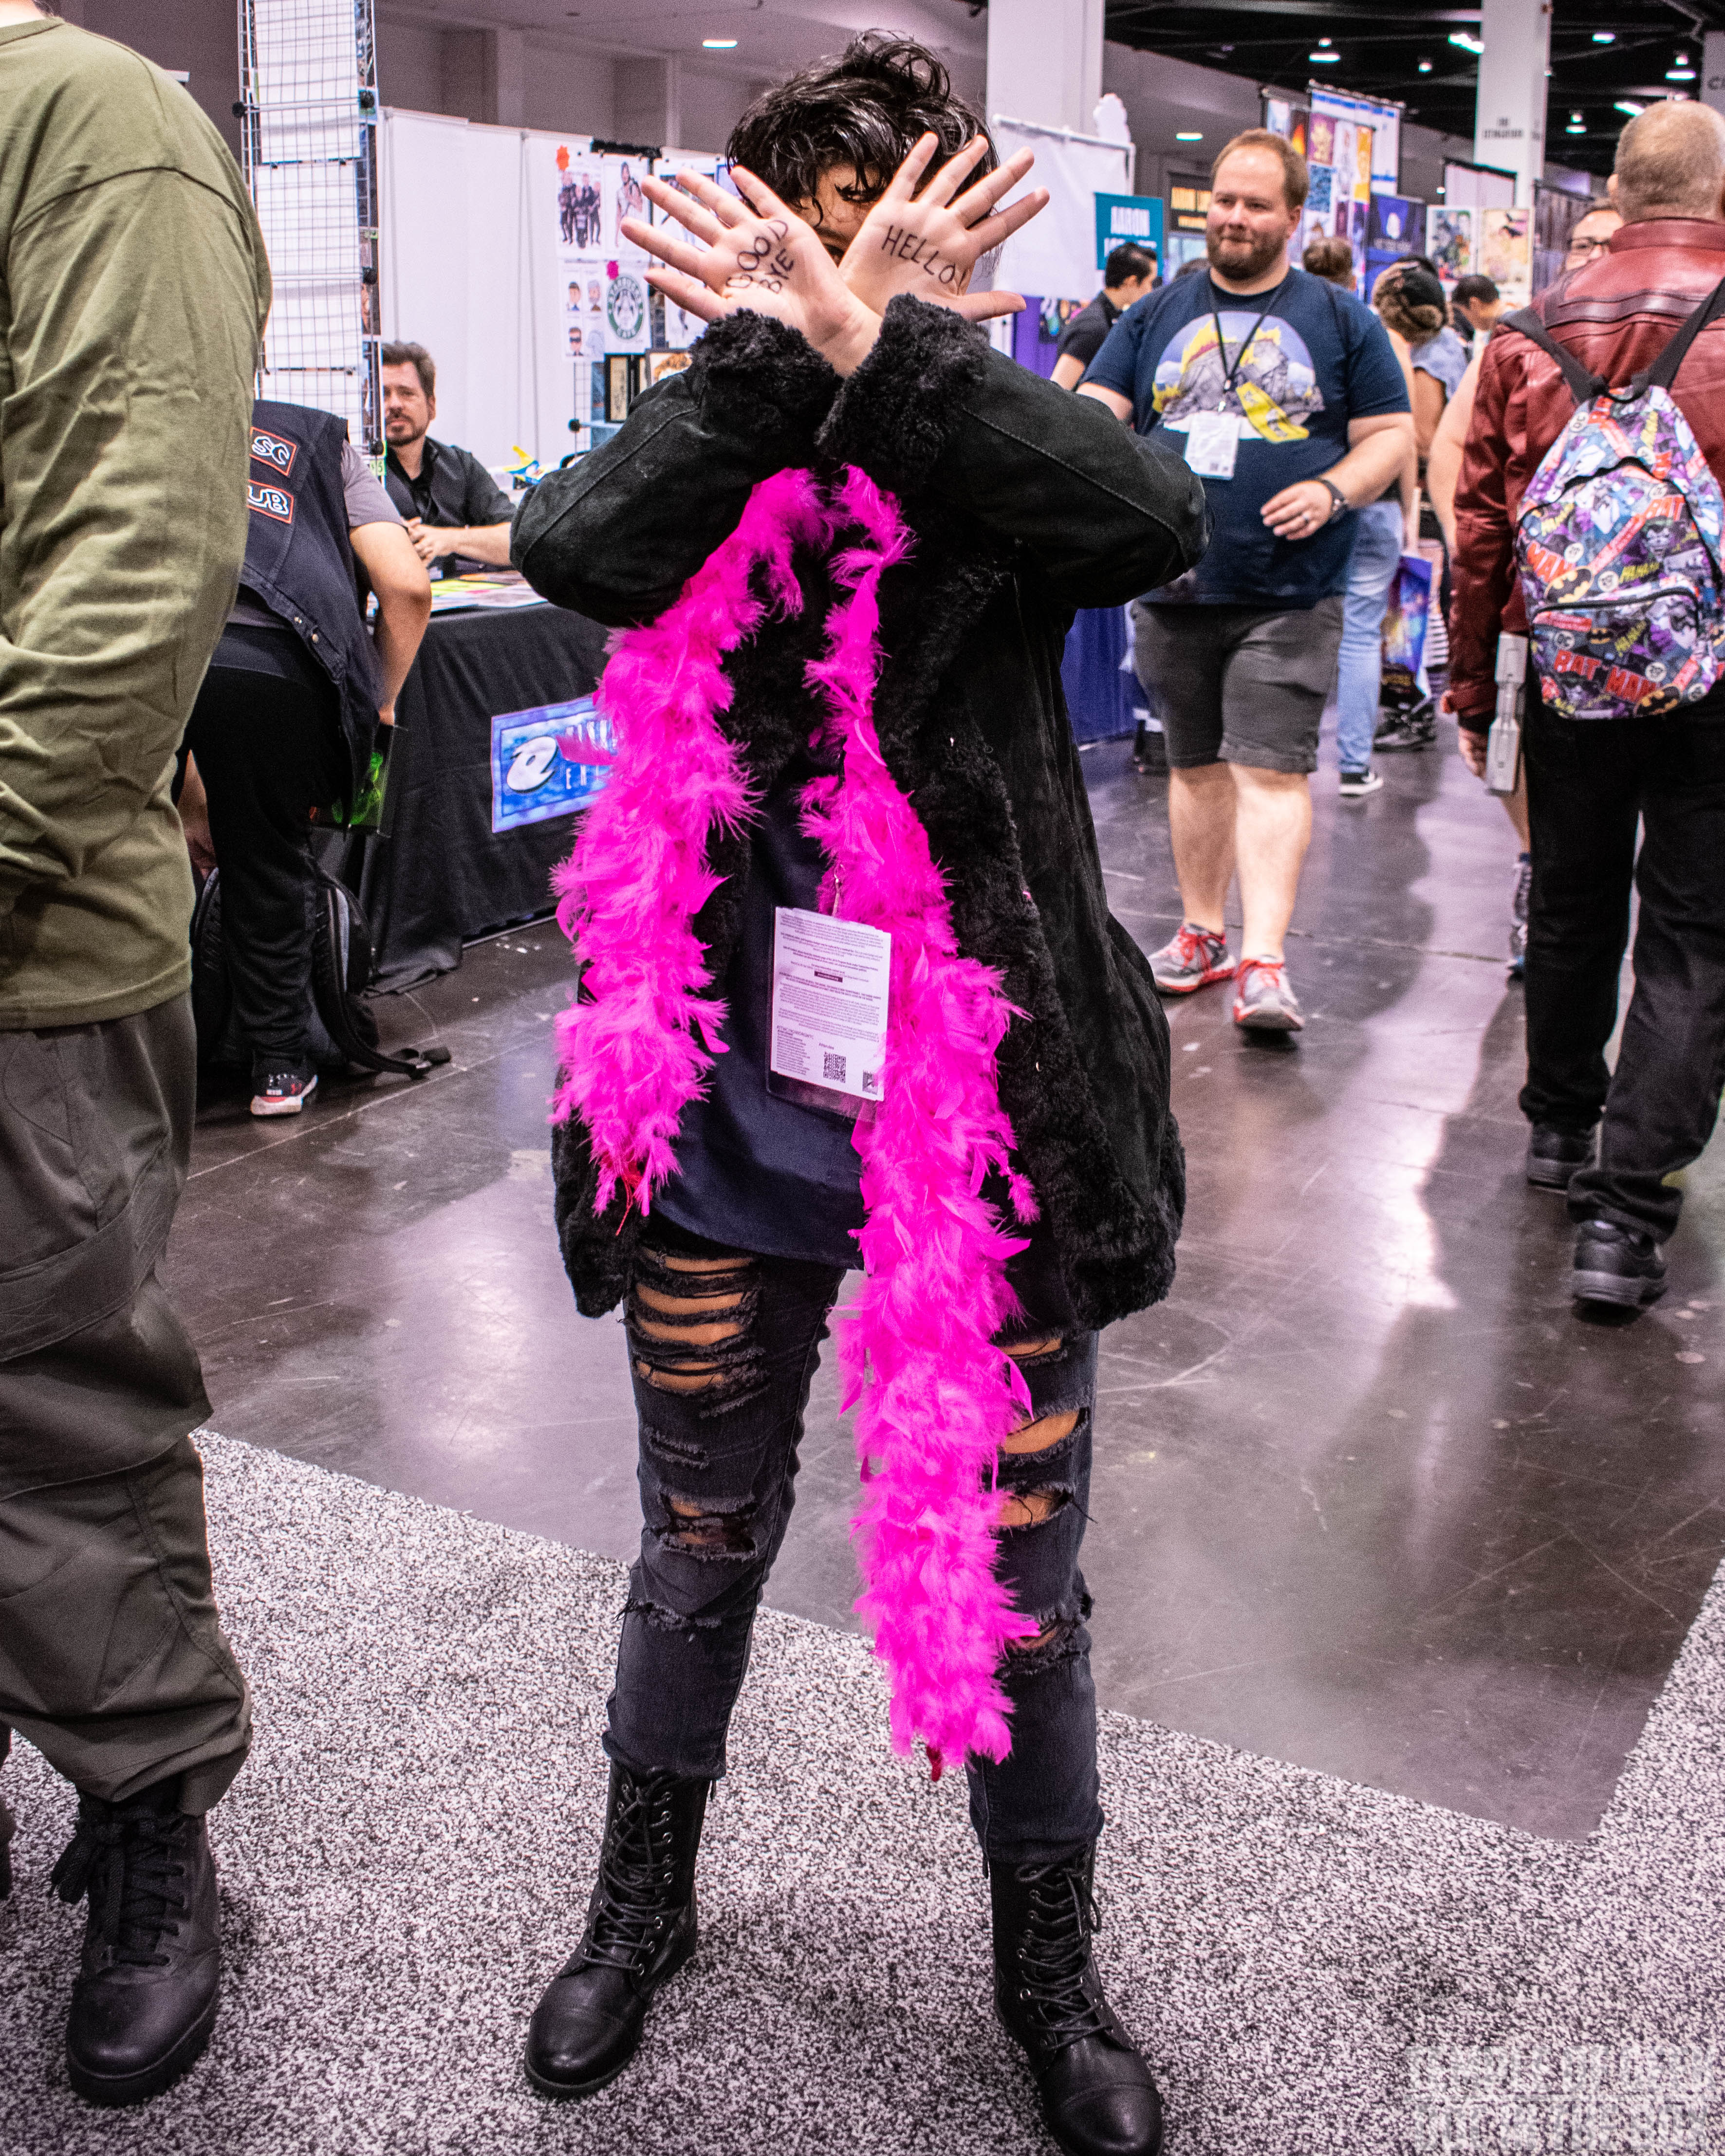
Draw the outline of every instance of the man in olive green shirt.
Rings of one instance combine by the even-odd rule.
[[[213,1603],[193,1428],[208,1411],[197,1356],[156,1275],[186,1170],[196,1087],[187,937],[193,886],[171,788],[177,747],[236,587],[245,544],[251,382],[270,290],[262,241],[241,177],[219,138],[181,87],[131,51],[39,13],[29,0],[0,0],[0,1754],[16,1728],[79,1789],[79,1830],[54,1873],[64,1899],[90,1898],[89,1927],[67,2030],[71,2082],[90,2100],[122,2104],[154,2095],[198,2055],[216,2016],[218,1986],[216,1885],[203,1816],[238,1772],[250,1738],[249,1698]],[[0,1892],[8,1889],[11,1820],[0,1804]]]

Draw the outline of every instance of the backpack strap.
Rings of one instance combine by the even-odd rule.
[[[1652,386],[1670,391],[1682,359],[1700,332],[1725,311],[1725,280],[1722,280],[1709,295],[1691,313],[1653,362],[1632,377],[1631,392],[1638,396]]]
[[[1574,353],[1566,349],[1552,336],[1539,316],[1530,307],[1502,316],[1492,332],[1511,328],[1528,338],[1556,361],[1578,408],[1607,391],[1609,385],[1603,378],[1591,372]]]

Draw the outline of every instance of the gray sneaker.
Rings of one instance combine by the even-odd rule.
[[[1276,1032],[1303,1030],[1304,1018],[1287,979],[1284,962],[1260,958],[1241,959],[1236,970],[1236,993],[1232,1013],[1235,1023],[1244,1029]]]
[[[1235,968],[1228,956],[1225,935],[1184,921],[1171,941],[1152,954],[1149,961],[1156,988],[1165,994],[1188,994],[1207,984],[1231,978]]]

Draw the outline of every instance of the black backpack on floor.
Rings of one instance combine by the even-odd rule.
[[[380,1050],[376,1021],[365,998],[375,978],[376,963],[369,927],[356,898],[347,886],[316,864],[309,1034],[313,1060],[321,1069],[357,1068],[421,1079],[451,1059],[448,1048],[408,1049],[393,1055]],[[193,1009],[200,1065],[250,1065],[250,1050],[236,1029],[222,927],[220,870],[210,874],[198,899],[192,925]]]

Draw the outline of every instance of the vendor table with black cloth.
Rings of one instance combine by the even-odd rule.
[[[573,845],[574,816],[492,833],[491,718],[590,693],[603,665],[607,630],[583,616],[542,603],[494,611],[451,612],[434,617],[398,701],[398,737],[392,747],[388,833],[367,841],[358,888],[378,958],[378,986],[397,990],[459,966],[463,944],[551,911],[550,874]],[[1132,730],[1128,696],[1137,682],[1119,670],[1125,643],[1122,608],[1079,614],[1062,668],[1078,739],[1106,739]],[[351,842],[331,835],[321,845],[327,865],[340,874]]]
[[[577,698],[593,690],[603,663],[606,629],[579,614],[543,604],[501,610],[451,613],[434,617],[396,706],[401,735],[392,745],[388,832],[367,841],[359,889],[379,962],[379,986],[393,990],[459,966],[463,944],[551,909],[550,873],[572,849],[575,818],[564,816],[494,834],[492,830],[491,721],[494,716]]]

